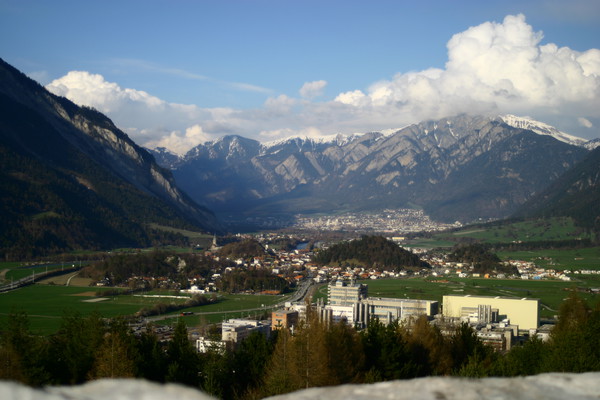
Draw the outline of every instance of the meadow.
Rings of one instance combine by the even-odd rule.
[[[594,270],[600,270],[600,247],[590,247],[592,248],[570,249],[546,249],[530,251],[498,252],[497,255],[503,260],[511,259],[516,260],[532,261],[537,265],[546,268],[550,268],[558,270],[579,270],[583,269]]]
[[[0,326],[6,325],[8,313],[24,311],[28,314],[32,333],[44,335],[51,334],[59,329],[62,316],[66,313],[75,312],[84,316],[97,312],[104,317],[113,317],[125,315],[132,315],[144,307],[150,307],[159,302],[182,304],[186,299],[143,297],[135,295],[96,296],[96,292],[109,290],[108,288],[60,286],[36,284],[6,293],[0,294]],[[285,300],[283,296],[228,294],[221,294],[218,303],[184,309],[194,312],[193,316],[186,317],[185,321],[190,326],[197,324],[219,322],[226,318],[259,314],[262,308],[267,309],[275,304]],[[179,316],[181,311],[166,314],[162,318],[175,318]],[[160,292],[149,292],[148,294],[160,294]],[[172,295],[172,291],[161,294]],[[165,321],[159,323],[169,323]]]
[[[538,220],[507,223],[482,227],[469,227],[449,234],[440,234],[435,237],[452,238],[456,239],[466,237],[483,241],[487,243],[509,243],[513,241],[531,242],[546,241],[571,240],[578,238],[589,238],[589,236],[581,232],[574,224],[573,220],[569,218],[553,218],[545,220]]]
[[[475,225],[467,226],[461,229],[436,233],[428,237],[421,237],[409,241],[407,245],[413,247],[438,248],[450,248],[462,241],[473,240],[493,244],[520,242],[547,242],[579,239],[591,239],[590,235],[582,232],[580,228],[576,227],[572,219],[562,217],[542,220],[533,220],[513,222],[506,222],[489,225]]]

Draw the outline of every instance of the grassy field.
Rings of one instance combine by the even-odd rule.
[[[507,252],[498,252],[497,254],[502,260],[506,260],[510,259],[517,260],[531,261],[540,266],[546,268],[552,268],[558,270],[569,270],[573,269],[577,270],[581,269],[600,270],[600,247],[591,247],[593,248],[571,249],[553,249],[529,251]]]
[[[133,295],[124,295],[105,297],[96,297],[96,291],[107,290],[101,288],[43,285],[35,284],[11,292],[0,294],[0,326],[6,324],[8,313],[23,311],[29,315],[31,331],[37,334],[50,334],[57,331],[65,311],[77,312],[84,316],[96,311],[104,317],[113,317],[121,315],[132,315],[144,307],[150,307],[158,302],[180,304],[186,299],[160,298],[150,298]],[[221,295],[219,303],[184,309],[199,314],[185,318],[190,326],[204,322],[219,322],[224,318],[230,318],[242,315],[253,315],[261,311],[232,312],[235,310],[260,309],[281,301],[285,297],[279,296],[255,295]],[[174,312],[169,315],[175,319],[181,312]],[[147,294],[156,294],[160,292],[151,292]],[[174,293],[165,293],[169,295]]]
[[[186,311],[194,312],[194,315],[184,317],[184,320],[189,327],[195,327],[203,325],[207,323],[219,323],[226,319],[245,317],[255,317],[259,316],[266,311],[271,311],[271,307],[275,304],[285,300],[285,296],[257,295],[228,294],[220,296],[220,300],[218,303],[197,307],[187,308]],[[165,315],[167,319],[155,322],[158,324],[172,324],[174,319],[179,318],[180,312]],[[246,311],[237,311],[239,310],[248,310]]]
[[[468,239],[476,240],[488,243],[510,243],[514,241],[530,242],[543,241],[572,240],[578,238],[590,238],[590,236],[581,232],[574,224],[571,218],[554,218],[546,220],[525,221],[509,223],[493,226],[468,226],[453,232],[443,232],[437,233],[429,238],[421,238],[410,241],[409,246],[430,248],[441,247],[451,247],[461,240]]]
[[[34,273],[37,275],[41,273],[50,272],[55,270],[59,270],[64,267],[59,264],[55,265],[40,266],[30,267],[19,267],[10,269],[5,275],[5,280],[9,281],[12,279],[16,281],[22,278],[33,275]]]
[[[579,282],[541,281],[483,279],[469,279],[451,278],[435,280],[419,278],[367,280],[356,282],[367,284],[369,297],[407,298],[417,299],[436,300],[441,304],[443,295],[470,295],[489,296],[524,297],[540,299],[540,317],[545,318],[551,318],[556,315],[561,303],[569,294],[568,289],[576,287],[600,287],[600,277],[589,277]],[[600,296],[589,293],[580,293],[581,297],[587,300],[591,306],[600,301]],[[315,294],[314,299],[321,297],[326,298],[327,294],[327,286],[322,286]]]
[[[490,243],[507,242],[514,240],[529,241],[564,240],[568,240],[580,237],[588,237],[578,234],[578,229],[570,218],[555,218],[550,220],[538,221],[530,221],[518,222],[507,225],[495,226],[484,229],[478,229],[455,232],[452,236],[459,237],[468,237],[483,240]]]

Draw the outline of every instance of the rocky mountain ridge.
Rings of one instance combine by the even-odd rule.
[[[535,193],[541,190],[585,155],[585,141],[548,128],[545,124],[515,117],[491,117],[460,115],[455,117],[411,125],[392,133],[372,132],[346,138],[338,136],[329,141],[295,138],[264,145],[256,141],[238,136],[228,136],[198,146],[182,157],[166,162],[160,154],[154,153],[160,163],[170,166],[179,184],[192,198],[220,212],[275,213],[300,213],[374,209],[413,206],[423,207],[429,214],[442,221],[468,221],[480,218],[500,218],[508,215]]]

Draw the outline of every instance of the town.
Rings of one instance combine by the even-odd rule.
[[[378,212],[345,213],[333,216],[316,216],[295,215],[295,222],[291,227],[301,230],[339,231],[367,233],[368,232],[395,233],[399,234],[425,231],[432,232],[452,228],[457,228],[463,225],[457,221],[453,224],[445,224],[431,220],[422,210],[414,209],[386,209]]]
[[[266,308],[259,310],[262,319],[227,318],[216,326],[220,331],[219,337],[205,337],[196,329],[190,329],[190,338],[194,340],[198,351],[233,349],[254,332],[260,332],[268,338],[272,330],[285,329],[294,330],[299,323],[306,323],[307,312],[316,313],[323,324],[344,323],[356,329],[365,329],[373,318],[388,324],[394,322],[407,323],[422,316],[449,335],[459,324],[468,323],[482,341],[499,351],[507,351],[531,337],[547,340],[554,321],[546,321],[540,325],[539,299],[461,295],[443,296],[443,301],[405,298],[385,298],[368,295],[368,283],[357,283],[383,279],[398,280],[418,277],[433,282],[447,282],[446,277],[465,278],[531,280],[554,280],[569,281],[572,274],[595,274],[599,271],[581,270],[561,271],[541,267],[530,261],[512,260],[502,262],[516,273],[482,274],[475,272],[472,263],[449,261],[447,254],[429,249],[412,249],[432,267],[415,270],[370,268],[355,266],[318,265],[314,260],[316,246],[311,248],[306,236],[296,237],[279,233],[263,233],[258,235],[239,235],[238,240],[259,242],[264,249],[263,254],[250,257],[222,257],[216,236],[204,255],[213,261],[216,268],[204,277],[190,277],[186,284],[164,277],[129,277],[124,284],[129,287],[156,287],[155,281],[160,282],[163,288],[179,289],[182,297],[211,294],[215,298],[223,286],[222,281],[230,273],[241,270],[264,271],[285,281],[289,291],[295,290],[294,296],[276,304],[274,310],[268,314]],[[264,287],[260,289],[239,287],[239,293],[270,295],[278,295],[285,291]],[[294,249],[275,249],[272,244],[286,239],[297,244]],[[323,286],[327,287],[327,298],[312,299],[316,289]],[[173,331],[167,327],[160,330],[164,338],[169,339]],[[185,259],[172,259],[180,268],[185,267]],[[222,261],[228,261],[233,266],[222,267]],[[100,286],[111,283],[103,280],[95,283]],[[193,315],[192,312],[181,311],[181,316]],[[143,324],[137,323],[138,328],[141,332]],[[323,242],[316,245],[327,247]]]

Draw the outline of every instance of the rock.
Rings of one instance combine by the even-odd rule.
[[[293,400],[316,399],[339,400],[385,399],[428,400],[499,400],[503,399],[520,400],[561,400],[566,399],[573,400],[600,399],[600,372],[593,373],[573,374],[553,373],[527,377],[470,379],[462,378],[432,377],[409,380],[402,380],[361,385],[343,385],[334,387],[312,388],[268,398],[272,400]],[[127,400],[163,400],[167,399],[188,400],[208,400],[214,398],[196,389],[175,384],[159,384],[142,380],[124,379],[106,379],[89,382],[83,385],[39,388],[31,388],[15,382],[0,381],[0,400]]]
[[[562,400],[567,399],[571,400],[600,399],[600,373],[568,374],[552,373],[535,376],[511,378],[486,378],[478,379],[435,377],[421,378],[410,380],[401,380],[365,385],[344,385],[335,387],[315,388],[308,389],[284,395],[270,397],[271,400],[302,400],[306,399],[353,400],[401,399],[412,400],[499,400],[503,399],[520,400]]]
[[[167,399],[186,400],[214,400],[214,398],[196,389],[176,384],[159,384],[143,380],[127,379],[103,379],[76,386],[66,386],[48,387],[40,389],[31,388],[15,382],[0,382],[0,399],[7,400],[124,400],[163,400]]]

